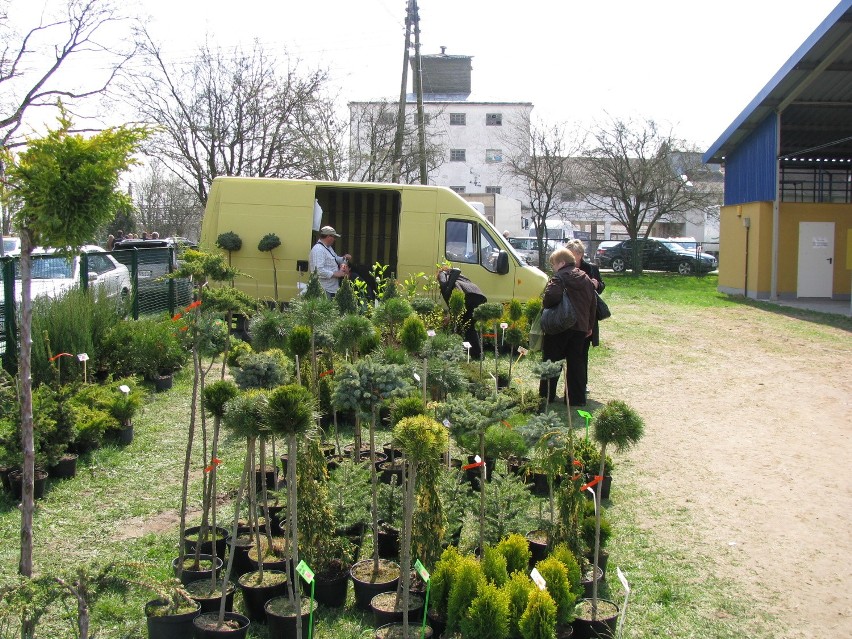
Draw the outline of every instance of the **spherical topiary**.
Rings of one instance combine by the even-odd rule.
[[[613,445],[619,452],[627,449],[640,440],[644,432],[644,422],[637,412],[621,400],[610,400],[594,414],[594,437],[601,445]]]
[[[525,303],[524,310],[524,315],[529,325],[531,325],[533,321],[542,309],[542,300],[539,298],[532,298]]]
[[[311,329],[306,326],[294,326],[291,330],[288,336],[287,346],[290,354],[294,357],[304,358],[311,351]]]
[[[242,246],[242,240],[235,232],[230,231],[218,235],[216,242],[216,246],[224,250],[231,252],[240,250]]]
[[[281,435],[290,435],[305,432],[312,424],[315,416],[313,395],[306,387],[296,384],[278,386],[268,397],[268,417],[270,429],[275,433]]]
[[[428,338],[426,327],[421,317],[415,313],[405,318],[399,333],[400,343],[407,352],[412,355],[421,352],[423,346]]]
[[[269,252],[277,248],[281,245],[281,240],[275,233],[268,233],[262,237],[258,245],[258,250],[262,252]]]
[[[239,389],[233,381],[229,380],[218,380],[208,384],[204,388],[203,395],[205,408],[213,415],[217,417],[223,417],[226,403],[235,397],[239,394]]]

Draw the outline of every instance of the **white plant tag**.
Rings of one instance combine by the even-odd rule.
[[[538,570],[537,568],[533,568],[530,574],[531,578],[540,590],[544,591],[546,588],[546,581]]]
[[[77,355],[78,360],[81,362],[85,362],[89,360],[89,356],[85,353],[81,353]]]
[[[436,333],[436,331],[434,330],[428,330],[427,332],[427,336],[430,337],[435,337]]]

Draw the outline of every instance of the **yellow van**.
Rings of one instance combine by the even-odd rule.
[[[246,293],[259,298],[274,298],[272,260],[276,260],[279,300],[292,299],[308,278],[307,268],[309,251],[318,238],[317,230],[326,225],[333,226],[340,235],[334,247],[338,255],[351,254],[353,271],[366,280],[374,263],[388,265],[387,274],[393,273],[399,281],[421,272],[434,277],[437,264],[448,261],[481,289],[489,301],[525,300],[540,295],[547,281],[546,275],[540,270],[527,264],[483,216],[455,193],[445,187],[395,184],[326,182],[264,178],[216,177],[212,184],[203,221],[200,245],[203,250],[215,251],[217,236],[232,231],[242,239],[242,249],[232,253],[232,265],[251,277],[238,279],[236,285]],[[270,254],[257,250],[259,240],[270,232],[280,237],[281,245]]]

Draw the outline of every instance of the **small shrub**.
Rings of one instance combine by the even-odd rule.
[[[574,618],[573,609],[576,598],[568,579],[568,572],[566,566],[557,559],[551,556],[537,563],[536,567],[546,582],[548,591],[556,604],[557,610],[557,621],[562,624],[570,623]]]
[[[487,580],[497,586],[502,587],[508,580],[507,564],[506,559],[497,549],[486,546],[482,550],[481,564],[483,572]]]
[[[584,591],[581,585],[581,578],[582,576],[580,563],[565,543],[559,543],[552,549],[550,557],[559,561],[566,567],[568,579],[572,592],[578,597],[582,596]]]
[[[513,533],[502,539],[497,545],[497,550],[506,557],[507,567],[507,571],[511,574],[517,571],[526,572],[532,555],[527,542],[526,538],[519,534]]]
[[[421,297],[415,297],[410,300],[411,306],[416,313],[421,316],[427,316],[435,310],[436,304],[433,299]]]
[[[555,635],[557,620],[557,606],[550,594],[535,588],[530,591],[526,608],[521,616],[518,624],[520,635],[523,639],[552,639]]]
[[[249,343],[237,338],[232,338],[232,339],[228,353],[227,362],[228,366],[233,367],[238,367],[241,359],[244,355],[252,353],[253,349]]]
[[[243,356],[240,360],[240,366],[234,373],[235,382],[241,389],[254,388],[261,388],[270,389],[285,383],[287,378],[286,371],[286,359],[281,351],[275,349],[261,353],[253,353]]]
[[[458,561],[448,598],[447,615],[447,630],[451,632],[460,630],[462,622],[466,615],[469,608],[485,581],[480,564],[473,557],[462,557]]]
[[[252,317],[249,323],[249,334],[251,338],[252,348],[257,352],[262,352],[272,348],[285,349],[287,342],[287,316],[275,309],[266,308],[261,310]]]
[[[512,573],[508,580],[502,588],[508,597],[509,607],[509,636],[513,639],[519,639],[521,636],[519,628],[519,621],[526,609],[529,597],[532,591],[535,587],[528,575],[525,572],[517,571]],[[554,605],[554,620],[555,618],[555,603]]]
[[[449,596],[454,580],[455,575],[462,557],[455,546],[450,546],[445,549],[431,574],[431,599],[434,607],[440,614],[447,614]]]
[[[465,617],[461,620],[461,629],[465,639],[507,639],[509,632],[509,600],[506,593],[493,584],[485,583],[480,586],[477,596],[473,599]]]

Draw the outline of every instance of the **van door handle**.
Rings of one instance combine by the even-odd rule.
[[[825,259],[830,262],[828,263],[832,264],[833,262],[833,258],[830,257]]]

